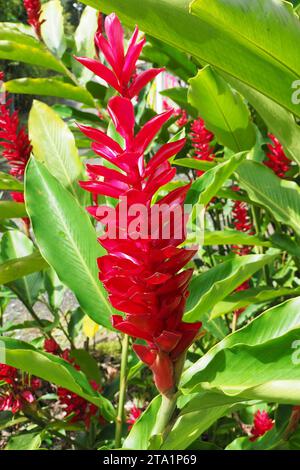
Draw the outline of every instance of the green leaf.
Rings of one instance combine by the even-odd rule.
[[[62,63],[50,53],[42,43],[33,37],[20,31],[20,29],[14,25],[12,26],[8,23],[0,23],[0,59],[6,59],[12,61],[18,61],[57,71],[66,75],[66,69]]]
[[[77,202],[67,190],[50,174],[44,165],[32,159],[27,167],[25,188],[27,208],[32,222],[33,229],[38,245],[43,256],[54,269],[62,282],[73,291],[84,311],[98,324],[111,328],[110,317],[112,309],[106,297],[105,291],[98,279],[96,258],[103,255],[104,251],[96,240],[96,233],[85,210],[79,206]]]
[[[160,94],[169,98],[175,103],[183,109],[186,109],[191,116],[197,117],[197,111],[194,107],[189,104],[188,99],[188,90],[185,88],[181,87],[178,87],[174,88],[170,88],[166,90],[161,91]]]
[[[64,295],[65,291],[65,287],[60,281],[56,273],[53,268],[49,268],[45,273],[44,279],[44,283],[45,287],[48,297],[49,304],[55,312],[60,307],[63,300]]]
[[[229,148],[235,152],[239,152],[249,150],[254,146],[256,138],[254,127],[250,119],[250,114],[248,109],[241,96],[229,86],[223,78],[218,74],[209,65],[198,72],[197,76],[189,80],[190,87],[188,94],[189,103],[198,110],[199,114],[204,120],[207,128],[214,133],[219,143]]]
[[[170,450],[177,449],[184,450],[191,444],[218,419],[226,413],[229,408],[227,404],[222,406],[216,406],[209,408],[180,415],[168,436],[162,446],[160,450]]]
[[[9,268],[13,267],[16,269],[19,265],[22,269],[22,262],[26,256],[27,260],[27,266],[23,272],[23,273],[34,272],[35,270],[31,271],[32,267],[28,265],[28,257],[34,253],[34,246],[30,239],[21,232],[17,230],[11,230],[3,234],[1,241],[1,261],[5,263],[3,271],[1,273],[1,277],[16,294],[27,306],[31,306],[35,303],[42,285],[42,277],[40,273],[35,273],[22,277],[22,270],[19,271],[15,270],[13,276]],[[41,264],[45,261],[38,259],[38,267],[41,268]],[[33,268],[37,260],[36,256],[31,260],[33,263]],[[9,280],[12,276],[15,280]]]
[[[240,186],[246,190],[251,200],[263,206],[272,213],[276,220],[290,226],[300,235],[300,190],[298,185],[294,182],[282,179],[276,176],[273,171],[264,165],[253,161],[246,161],[241,164],[237,170]]]
[[[22,78],[11,80],[5,83],[5,87],[8,92],[20,94],[28,94],[46,96],[53,96],[63,98],[67,100],[73,100],[90,106],[94,106],[93,98],[86,89],[69,83],[64,82],[61,80],[53,78],[29,78]]]
[[[2,172],[0,172],[0,190],[19,191],[23,191],[23,184],[15,178],[9,174]]]
[[[30,432],[26,433],[21,433],[10,437],[8,442],[5,448],[5,450],[10,451],[8,450],[13,451],[36,450],[40,448],[42,442],[41,435],[40,433],[33,432]]]
[[[29,344],[22,341],[6,337],[0,337],[0,354],[6,364],[12,366],[69,390],[84,398],[90,402],[98,406],[104,418],[110,421],[114,419],[115,415],[114,409],[109,400],[100,395],[93,389],[85,375],[80,371],[78,371],[67,362],[59,357],[38,350]]]
[[[299,338],[300,318],[300,297],[294,298],[268,310],[255,319],[245,327],[229,335],[216,345],[207,353],[183,373],[181,380],[181,386],[190,393],[200,390],[199,384],[202,380],[202,374],[218,354],[226,349],[231,349],[237,346],[246,346],[250,348],[257,346],[265,346],[269,350],[264,352],[266,360],[262,360],[262,366],[268,362],[269,355],[272,358],[272,351],[276,351],[278,347],[271,342],[285,337],[289,333],[298,332]],[[286,369],[293,371],[295,367],[292,362],[292,355],[294,351],[291,346],[293,341],[290,341],[287,351],[290,357],[290,362]],[[249,378],[255,380],[256,372],[252,374],[248,371]],[[247,371],[247,366],[242,366],[239,371]],[[231,368],[231,364],[226,361],[226,369]],[[276,401],[274,396],[268,401]],[[291,383],[290,387],[292,390],[293,386]],[[279,389],[280,391],[280,384],[278,384]],[[282,353],[285,350],[281,349]]]
[[[161,396],[156,396],[151,402],[145,411],[141,416],[135,423],[132,428],[129,434],[125,440],[123,444],[123,449],[136,450],[144,450],[148,449],[149,442],[151,435],[152,430],[156,422],[158,413],[161,405]]]
[[[239,256],[231,260],[224,262],[193,278],[190,285],[190,294],[187,303],[186,312],[183,319],[188,322],[192,322],[200,320],[204,315],[210,312],[215,305],[233,291],[256,272],[269,263],[273,261],[277,254],[269,255],[255,255]]]
[[[76,49],[76,56],[81,57],[85,57],[94,58],[95,54],[94,36],[98,26],[98,12],[95,8],[87,7],[83,10],[80,20],[79,24],[74,34]],[[74,73],[78,76],[81,83],[85,83],[93,78],[93,73],[86,68],[81,65],[78,61],[74,61],[73,65],[73,69]]]
[[[79,186],[78,181],[83,178],[83,165],[79,157],[78,151],[76,147],[74,137],[67,125],[51,108],[44,103],[34,100],[29,117],[29,134],[33,149],[33,153],[36,160],[45,164],[50,173],[66,188],[67,188],[74,197],[80,200],[85,198],[86,194]]]
[[[0,221],[1,219],[12,218],[20,218],[27,217],[27,213],[24,204],[15,202],[13,201],[0,201]]]
[[[27,256],[19,257],[16,259],[10,259],[4,263],[0,265],[1,270],[0,275],[0,284],[6,284],[16,280],[33,273],[41,271],[47,268],[48,266],[47,262],[46,262],[38,251],[36,251],[31,254]]]
[[[71,357],[75,359],[76,364],[80,366],[80,368],[90,381],[92,380],[99,384],[101,377],[99,367],[96,360],[84,349],[73,349],[71,352]]]
[[[211,245],[239,245],[262,246],[269,247],[273,245],[268,241],[263,240],[257,236],[253,235],[250,235],[246,233],[231,229],[227,229],[220,231],[204,231],[204,246]]]
[[[214,65],[219,71],[225,72],[262,93],[289,110],[300,116],[300,106],[292,102],[292,83],[300,77],[300,62],[296,45],[300,40],[300,27],[299,20],[289,3],[275,0],[213,0],[209,1],[197,0],[190,5],[190,0],[128,0],[85,0],[82,2],[107,13],[115,12],[124,21],[132,26],[137,23],[143,31],[195,57],[202,63]]]
[[[273,300],[280,297],[288,296],[293,297],[300,294],[300,288],[274,288],[259,287],[255,288],[251,288],[244,291],[235,292],[231,295],[227,297],[222,301],[216,304],[212,310],[210,318],[212,319],[231,312],[238,309],[247,307],[248,305],[252,305],[261,303]]]
[[[172,160],[172,164],[175,165],[181,166],[185,168],[189,168],[197,170],[202,170],[204,171],[209,170],[216,166],[214,162],[202,161],[191,158],[182,158],[178,159]]]
[[[49,2],[42,4],[41,13],[41,20],[44,21],[41,27],[41,32],[43,40],[47,46],[56,56],[61,58],[66,48],[66,43],[64,35],[64,24],[63,9],[60,0],[50,0]]]
[[[226,180],[230,177],[231,174],[235,171],[245,158],[247,154],[245,152],[232,156],[229,160],[219,164],[205,173],[205,174],[198,178],[192,184],[188,192],[185,203],[193,205],[196,204],[206,206],[221,188]]]

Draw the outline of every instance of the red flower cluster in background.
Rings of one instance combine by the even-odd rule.
[[[244,201],[235,200],[233,205],[232,216],[234,228],[239,231],[244,233],[253,234],[253,225],[251,219],[249,215],[249,210],[247,205]],[[243,245],[233,245],[233,251],[240,256],[249,254],[252,250],[251,246]],[[238,191],[241,189],[237,186],[233,186],[232,188],[234,191]]]
[[[10,167],[10,174],[20,180],[23,180],[26,166],[30,157],[31,151],[32,149],[25,127],[20,125],[19,113],[16,109],[13,113],[10,109],[11,104],[11,100],[5,99],[5,102],[0,105],[0,145],[3,149],[2,155],[7,161]],[[24,196],[22,192],[10,192],[11,196],[16,202],[23,203],[24,201]],[[24,218],[23,220],[26,226],[29,227],[30,222],[28,218]],[[4,80],[4,73],[1,71],[0,80]],[[2,94],[6,97],[6,94]]]
[[[286,174],[289,170],[291,166],[291,161],[287,158],[285,154],[282,146],[276,137],[272,134],[268,134],[268,136],[272,142],[267,144],[268,150],[266,154],[268,160],[264,162],[266,166],[272,169],[277,176],[281,178],[284,178]]]
[[[4,364],[0,364],[0,382],[1,386],[0,391],[0,411],[11,411],[12,413],[16,413],[21,410],[26,405],[33,403],[36,399],[35,392],[41,388],[42,382],[40,379],[26,375],[21,376],[16,368]]]
[[[124,230],[120,223],[121,203],[116,206],[116,237],[110,239],[104,235],[98,240],[108,253],[97,261],[100,271],[99,276],[109,294],[110,303],[117,309],[125,313],[125,317],[113,315],[112,319],[114,327],[122,332],[144,341],[148,344],[134,344],[134,349],[140,359],[152,369],[156,386],[161,393],[171,392],[175,386],[174,369],[175,363],[191,344],[198,332],[201,323],[187,324],[182,321],[192,269],[182,271],[183,266],[194,256],[196,251],[177,248],[185,238],[185,233],[178,240],[174,235],[175,229],[170,221],[170,236],[165,240],[159,228],[155,240],[150,234],[150,226],[146,238],[132,239],[130,232],[130,207],[134,204],[141,203],[151,214],[153,209],[151,202],[154,193],[174,177],[176,170],[172,169],[168,159],[180,151],[185,143],[185,139],[163,145],[146,165],[143,153],[172,114],[172,110],[157,115],[144,125],[138,133],[134,133],[135,121],[134,108],[129,98],[133,98],[162,69],[151,69],[136,75],[132,82],[131,78],[137,61],[142,50],[145,38],[136,44],[138,29],[136,28],[125,55],[123,41],[123,30],[118,18],[113,14],[105,19],[105,28],[108,41],[101,35],[96,39],[113,71],[96,61],[80,58],[80,62],[104,79],[122,95],[111,98],[108,105],[108,111],[117,131],[124,139],[124,148],[102,131],[85,126],[79,126],[83,133],[94,141],[92,147],[97,154],[117,167],[120,171],[100,165],[88,165],[87,169],[91,177],[90,181],[82,182],[81,186],[95,195],[104,195],[119,199],[127,197],[127,226]],[[189,186],[184,186],[171,192],[157,203],[161,209],[165,204],[170,208],[177,206],[182,207]],[[95,218],[107,226],[108,221],[100,215],[97,205],[87,208]],[[107,213],[111,212],[108,206]]]
[[[62,406],[67,418],[70,418],[70,423],[80,422],[84,422],[86,427],[89,429],[92,417],[97,416],[99,410],[97,406],[91,403],[74,393],[62,387],[57,387],[57,393],[59,402]],[[44,343],[44,348],[46,352],[57,355],[61,357],[72,365],[78,370],[80,370],[80,368],[70,356],[70,350],[68,349],[62,350],[58,344],[54,339],[47,339]],[[101,386],[94,381],[90,381],[91,386],[97,391],[101,392]],[[105,421],[100,415],[97,419],[101,422]]]
[[[206,129],[205,124],[203,119],[199,118],[194,120],[191,126],[191,131],[190,135],[195,154],[195,158],[204,161],[213,161],[215,157],[214,150],[212,143],[214,139],[214,134]],[[202,170],[198,170],[196,175],[200,176],[204,173]]]
[[[274,421],[269,417],[267,412],[258,410],[255,414],[254,416],[253,427],[251,428],[251,432],[252,436],[249,440],[254,441],[256,440],[267,432],[272,429],[274,425]]]
[[[127,421],[128,426],[128,430],[131,430],[132,427],[141,415],[143,411],[136,406],[134,405],[130,408],[128,416],[126,423]]]
[[[41,39],[41,26],[43,22],[43,21],[40,20],[41,12],[41,4],[40,0],[23,0],[23,3],[27,13],[27,18],[28,24],[32,26],[35,32],[39,39]]]

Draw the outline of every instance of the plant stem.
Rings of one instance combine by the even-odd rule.
[[[122,431],[124,415],[124,408],[126,392],[127,378],[127,362],[128,356],[129,336],[125,334],[122,341],[122,351],[121,362],[120,379],[119,396],[118,409],[116,421],[115,442],[115,447],[120,449],[121,445]]]
[[[152,432],[152,436],[161,434],[164,435],[167,427],[171,419],[176,407],[177,395],[176,393],[170,396],[162,395],[162,400],[155,425]]]

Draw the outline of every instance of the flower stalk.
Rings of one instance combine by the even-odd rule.
[[[115,445],[116,449],[121,448],[122,431],[124,419],[124,408],[126,396],[127,380],[127,363],[128,359],[129,339],[128,335],[124,334],[122,342],[122,348],[121,363],[120,376],[119,397],[117,415],[116,421],[115,440]]]

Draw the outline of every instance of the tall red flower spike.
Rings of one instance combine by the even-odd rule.
[[[31,25],[39,39],[41,39],[41,26],[43,22],[40,18],[41,14],[41,4],[40,0],[23,0],[23,3],[27,13],[27,20],[29,25]]]
[[[75,57],[79,62],[105,81],[123,96],[130,99],[139,94],[143,87],[144,87],[164,69],[149,69],[136,75],[136,65],[145,43],[145,38],[138,40],[139,30],[136,26],[134,33],[129,41],[126,54],[124,48],[124,34],[122,26],[118,18],[114,13],[105,18],[105,30],[107,39],[101,31],[96,33],[95,38],[95,42],[97,49],[101,51],[111,68],[104,65],[98,60],[84,57]]]
[[[213,161],[215,157],[214,150],[212,143],[214,139],[214,134],[207,130],[204,123],[203,119],[199,118],[194,120],[191,126],[191,131],[190,135],[192,143],[195,153],[195,158],[204,161]],[[202,170],[198,170],[196,175],[200,176],[204,173]]]
[[[269,417],[267,412],[258,410],[255,414],[254,417],[253,427],[251,428],[251,432],[252,436],[249,441],[254,441],[265,434],[267,432],[272,429],[274,425],[274,421]]]
[[[171,392],[175,386],[174,373],[174,365],[191,344],[198,332],[202,323],[186,324],[182,320],[192,269],[181,270],[197,251],[178,248],[185,238],[185,233],[175,234],[175,224],[170,221],[168,225],[169,233],[165,239],[163,227],[158,227],[155,233],[149,221],[157,208],[161,209],[178,207],[182,208],[189,185],[175,189],[153,206],[151,202],[154,194],[174,177],[176,170],[172,169],[168,159],[180,151],[185,143],[185,139],[163,145],[146,165],[143,153],[172,114],[172,110],[157,115],[145,124],[138,133],[134,133],[135,121],[134,108],[129,97],[115,96],[109,100],[108,111],[118,132],[124,139],[124,148],[102,131],[86,126],[79,126],[82,132],[94,141],[92,147],[96,154],[114,165],[117,169],[108,168],[103,165],[87,165],[90,181],[81,182],[81,186],[95,195],[103,195],[118,199],[115,220],[111,220],[111,208],[107,207],[107,217],[102,215],[103,210],[96,206],[88,207],[89,213],[106,226],[114,224],[116,236],[111,237],[106,233],[98,241],[106,249],[108,254],[98,259],[99,277],[108,292],[111,305],[126,315],[113,315],[112,320],[113,326],[120,331],[144,341],[133,346],[139,358],[152,369],[156,386],[161,393]],[[137,35],[137,28],[130,42],[129,51],[126,56],[124,69],[123,34],[119,21],[114,14],[106,18],[106,29],[111,49],[111,61],[119,75],[123,77],[121,93],[125,90],[129,91],[130,72],[141,51],[142,45],[134,46]],[[147,209],[146,232],[143,237],[135,239],[132,235],[132,226],[133,218],[130,210],[137,202]],[[184,232],[186,217],[181,215],[181,222]],[[134,58],[129,68],[128,55]],[[107,43],[102,41],[102,48],[108,48]],[[122,222],[127,215],[127,226]],[[118,58],[118,62],[113,61],[112,57]],[[116,63],[123,65],[116,69]],[[123,203],[126,197],[126,210]]]
[[[266,154],[268,160],[265,161],[265,165],[272,169],[277,176],[281,178],[285,177],[291,166],[291,161],[287,158],[285,154],[282,146],[276,137],[272,134],[268,134],[268,136],[272,142],[267,144],[268,150]]]

